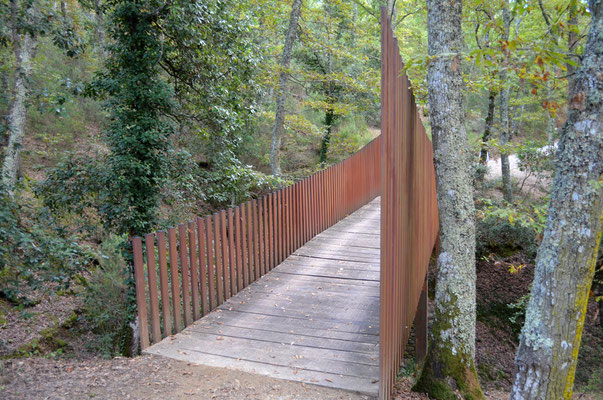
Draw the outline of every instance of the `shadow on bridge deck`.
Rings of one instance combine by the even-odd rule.
[[[314,238],[266,275],[179,334],[171,336],[148,348],[144,352],[204,365],[242,370],[278,378],[366,393],[378,394],[379,273],[380,248],[380,202],[378,198]]]

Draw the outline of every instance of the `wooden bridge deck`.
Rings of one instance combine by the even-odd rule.
[[[378,362],[380,227],[380,201],[377,199],[312,239],[268,274],[177,335],[171,336],[145,350],[145,352],[209,366],[238,369],[279,378],[377,395],[379,370]]]

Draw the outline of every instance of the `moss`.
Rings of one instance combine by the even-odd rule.
[[[424,366],[419,379],[413,388],[413,391],[427,393],[430,397],[440,400],[457,400],[457,391],[467,400],[481,400],[485,399],[480,387],[477,377],[477,373],[472,357],[462,354],[459,350],[453,351],[449,343],[440,341],[440,346],[430,346]],[[440,320],[439,324],[434,324],[433,331],[434,337],[439,337],[441,333],[451,328],[449,320],[439,318],[436,314],[436,320]]]

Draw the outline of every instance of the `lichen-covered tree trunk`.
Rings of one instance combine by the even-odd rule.
[[[2,167],[2,185],[7,192],[12,196],[16,184],[19,161],[19,157],[25,132],[26,118],[26,103],[28,91],[28,85],[32,69],[32,58],[35,46],[35,38],[28,33],[24,33],[20,35],[14,35],[18,41],[15,45],[16,64],[13,96],[10,106],[8,117],[8,143],[5,149],[5,154]]]
[[[507,79],[507,69],[509,66],[509,49],[504,49],[504,64],[500,72],[500,79],[503,83],[503,87],[500,94],[500,108],[501,128],[500,141],[502,149],[501,152],[501,171],[503,186],[503,197],[508,203],[513,203],[513,196],[510,169],[510,165],[508,152],[506,148],[510,140],[509,106],[510,92],[510,88]],[[508,41],[510,29],[510,17],[508,0],[504,0],[503,5],[503,19],[504,31],[502,41]]]
[[[583,56],[581,68],[577,71],[569,98],[569,114],[560,139],[548,217],[542,241],[537,255],[534,281],[516,359],[516,374],[511,396],[513,400],[550,399],[570,399],[572,394],[574,377],[586,310],[601,234],[603,214],[603,118],[601,111],[603,104],[603,0],[589,0],[589,8],[592,14],[592,21]]]
[[[298,23],[301,11],[302,0],[294,0],[292,6],[289,24],[286,34],[280,66],[279,81],[279,85],[276,94],[276,102],[275,121],[272,136],[270,159],[271,170],[273,175],[281,175],[280,156],[280,150],[284,128],[285,108],[285,103],[287,91],[288,73],[293,47],[297,34]]]
[[[438,399],[456,399],[455,391],[459,390],[466,399],[483,399],[474,364],[475,349],[476,293],[474,208],[469,164],[470,154],[465,126],[463,103],[464,84],[461,72],[463,37],[461,28],[462,14],[462,1],[429,0],[427,4],[428,12],[428,37],[430,62],[427,79],[429,96],[431,131],[433,140],[437,195],[440,224],[440,250],[435,295],[435,315],[432,331],[431,345],[419,380],[415,386],[415,390],[425,392]]]

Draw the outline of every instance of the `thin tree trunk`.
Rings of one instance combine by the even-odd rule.
[[[105,52],[106,38],[104,20],[103,9],[101,0],[94,0],[94,11],[95,25],[94,30],[96,38],[96,46],[97,52],[102,61],[106,56]]]
[[[501,153],[501,167],[503,186],[503,197],[508,203],[513,203],[513,196],[510,169],[509,156],[506,147],[510,140],[509,107],[510,88],[507,82],[507,69],[509,66],[509,49],[504,49],[505,61],[500,73],[500,78],[504,85],[501,91],[500,98],[500,107],[501,129],[500,141],[502,146]],[[509,38],[510,22],[510,17],[508,0],[504,0],[503,13],[504,32],[502,40],[507,42]]]
[[[487,115],[485,121],[485,126],[483,135],[482,140],[482,146],[480,152],[480,161],[483,165],[487,165],[489,148],[488,143],[491,137],[491,133],[494,119],[495,103],[495,99],[497,94],[495,90],[490,89],[488,99],[488,106]]]
[[[576,27],[578,23],[576,10],[577,6],[577,0],[570,0],[569,9],[568,19],[567,23],[569,31],[568,34],[568,51],[570,60],[575,61],[575,47],[578,40],[578,34],[571,29],[572,27]],[[574,76],[576,69],[569,61],[566,65],[567,70],[568,82],[568,96],[572,91]]]
[[[592,21],[582,60],[582,66],[576,74],[570,97],[568,119],[561,134],[548,216],[543,238],[537,254],[534,281],[516,359],[516,374],[511,396],[512,400],[553,399],[571,399],[575,372],[588,299],[594,272],[603,219],[603,116],[601,112],[603,105],[603,9],[603,0],[589,0],[589,8],[592,14]]]
[[[13,36],[15,56],[15,72],[14,91],[8,115],[8,144],[5,150],[5,155],[2,168],[2,185],[7,192],[12,196],[16,183],[19,164],[19,156],[25,131],[26,117],[26,103],[28,92],[29,79],[31,75],[32,67],[32,60],[36,42],[35,38],[26,32],[19,35],[16,28],[17,22],[17,5],[15,0],[12,5],[13,31]]]
[[[440,223],[440,250],[434,303],[435,311],[431,343],[421,376],[414,389],[439,399],[457,398],[454,390],[458,390],[465,398],[484,399],[478,382],[474,359],[475,355],[476,291],[474,207],[470,163],[471,154],[468,145],[463,104],[464,85],[461,68],[463,37],[461,26],[462,18],[462,1],[427,0],[429,57],[433,57],[429,65],[427,79],[429,98],[431,130],[434,148],[434,159]]]
[[[546,109],[546,120],[547,142],[548,146],[552,146],[554,142],[555,130],[555,120],[551,114],[550,110]],[[547,101],[550,102],[552,98],[552,91],[550,82],[547,82],[546,88],[547,94]]]
[[[284,127],[285,111],[285,102],[287,93],[288,73],[293,46],[297,35],[297,31],[298,23],[301,11],[302,0],[294,0],[292,6],[289,24],[286,34],[280,66],[279,80],[279,84],[276,96],[276,103],[275,122],[272,135],[270,158],[271,169],[273,175],[281,175],[280,158],[280,150]]]
[[[325,127],[325,133],[322,139],[321,146],[320,156],[319,161],[322,167],[326,164],[329,144],[330,144],[332,128],[334,122],[335,116],[334,111],[332,105],[329,106],[325,113],[325,117],[324,121]]]

